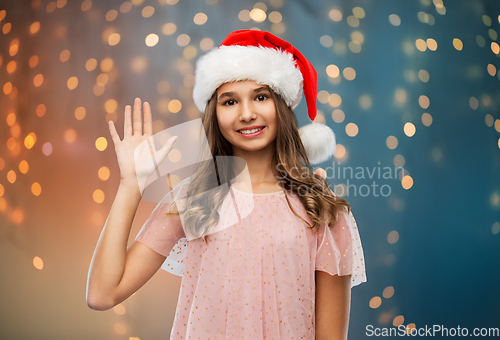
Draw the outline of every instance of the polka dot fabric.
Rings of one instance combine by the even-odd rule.
[[[227,211],[235,211],[233,204],[235,200],[238,212],[244,211],[243,207],[253,207],[249,214],[238,215],[235,224],[218,229],[207,237],[208,245],[200,238],[182,242],[184,235],[179,229],[178,220],[169,217],[168,221],[153,217],[147,221],[137,239],[168,258],[175,245],[184,244],[185,254],[183,261],[182,279],[175,317],[170,339],[315,339],[315,270],[321,270],[333,275],[352,275],[351,287],[366,281],[362,247],[354,216],[346,211],[331,229],[325,223],[315,232],[290,210],[285,195],[287,195],[295,212],[310,223],[310,220],[296,194],[283,192],[262,194],[251,194],[233,189],[234,198],[228,193],[219,211],[222,220],[231,220],[224,217]],[[159,203],[152,215],[161,216]]]

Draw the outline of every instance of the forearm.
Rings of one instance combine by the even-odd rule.
[[[328,273],[317,271],[316,276],[316,340],[343,340],[347,339],[349,321],[351,297],[350,294],[350,276],[345,276],[329,275]]]
[[[113,293],[121,280],[125,267],[128,240],[133,220],[139,203],[141,198],[137,182],[127,181],[121,181],[116,196],[105,224],[98,240],[89,269],[87,288],[87,302],[90,306],[95,308],[112,303]]]

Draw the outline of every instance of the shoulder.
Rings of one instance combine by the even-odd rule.
[[[171,213],[177,214],[179,210],[178,206],[180,203],[181,211],[183,204],[183,200],[187,195],[188,188],[191,181],[191,177],[187,177],[176,184],[169,192],[165,194],[163,198],[159,203],[159,205],[168,205],[169,207],[168,211]]]

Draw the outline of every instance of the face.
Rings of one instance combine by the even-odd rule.
[[[249,151],[257,151],[266,150],[270,151],[277,136],[277,123],[275,103],[267,86],[258,84],[253,81],[238,81],[224,84],[218,88],[216,93],[217,103],[216,109],[219,128],[222,134],[233,146],[233,154],[236,156]]]

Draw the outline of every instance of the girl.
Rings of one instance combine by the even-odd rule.
[[[346,339],[350,312],[350,287],[366,281],[362,247],[355,220],[346,201],[332,193],[324,178],[312,172],[310,164],[324,161],[334,150],[334,133],[322,124],[313,123],[299,130],[293,110],[298,104],[303,89],[311,121],[316,117],[316,74],[311,64],[290,44],[266,32],[244,30],[231,33],[220,46],[200,59],[197,64],[193,94],[195,103],[204,114],[202,122],[214,163],[203,162],[194,175],[180,182],[157,206],[129,248],[127,243],[134,214],[141,197],[138,183],[155,170],[135,170],[134,149],[152,135],[152,118],[149,104],[144,102],[144,135],[142,129],[140,98],[135,100],[132,125],[130,105],[125,108],[124,140],[120,141],[113,122],[109,122],[121,173],[120,186],[95,251],[90,268],[87,287],[87,303],[92,309],[106,310],[125,300],[150,279],[160,267],[183,277],[170,339]],[[172,137],[155,155],[159,164],[171,149],[177,137]],[[238,180],[241,167],[234,159],[244,159],[250,183]]]

